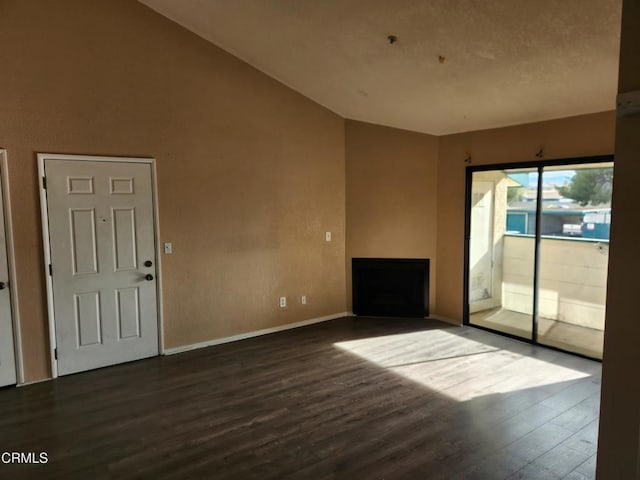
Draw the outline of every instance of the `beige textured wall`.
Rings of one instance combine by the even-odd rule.
[[[434,314],[435,303],[436,265],[437,171],[438,139],[434,136],[349,120],[346,123],[346,186],[347,208],[346,261],[347,277],[347,303],[351,310],[351,257],[430,258],[430,311]]]
[[[166,346],[172,347],[344,311],[351,299],[349,259],[354,256],[431,257],[431,311],[459,323],[462,317],[462,292],[465,156],[471,152],[474,164],[530,161],[541,145],[548,159],[613,153],[615,115],[611,112],[492,130],[437,137],[352,121],[345,121],[141,5],[130,0],[67,0],[65,10],[51,1],[0,1],[0,146],[8,150],[21,304],[24,359],[28,381],[48,377],[47,333],[36,164],[36,152],[147,156],[158,159],[161,240],[174,242],[175,255],[163,257]],[[290,307],[283,311],[276,307],[278,295],[289,295]],[[303,308],[292,297],[306,293],[310,304]],[[324,231],[333,231],[334,242],[323,242]],[[349,227],[345,238],[345,217]]]
[[[36,162],[36,152],[142,156],[157,158],[161,240],[174,242],[174,255],[162,257],[166,340],[168,348],[345,311],[344,226],[345,222],[344,120],[132,0],[66,0],[62,9],[57,2],[14,0],[0,3],[0,146],[8,150],[26,380],[31,381],[49,377],[48,344]],[[290,306],[282,311],[276,303],[279,295],[289,295]],[[303,307],[292,296],[306,294],[310,303]],[[333,231],[334,242],[324,243],[324,231]]]
[[[614,111],[510,127],[444,136],[439,138],[437,221],[438,236],[437,249],[437,266],[436,313],[456,323],[462,322],[463,308],[463,276],[465,193],[465,159],[470,153],[473,165],[481,165],[533,161],[539,148],[544,147],[544,159],[554,159],[611,154],[614,150],[615,124],[616,119]]]
[[[601,480],[616,479],[640,479],[640,372],[640,317],[637,304],[640,261],[637,248],[640,237],[640,213],[638,205],[638,181],[640,177],[640,113],[630,116],[618,118],[616,136],[615,184],[612,205],[612,217],[605,339],[604,345],[602,395],[597,470],[597,478]],[[622,40],[620,61],[619,92],[640,91],[640,4],[637,0],[623,0]]]

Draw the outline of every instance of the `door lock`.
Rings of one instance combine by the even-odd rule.
[[[148,281],[152,281],[154,279],[153,275],[149,274],[148,273],[145,277],[146,280]]]
[[[0,290],[4,290],[6,288],[6,284],[4,282],[0,282]]]
[[[144,266],[147,267],[151,267],[153,264],[154,263],[150,260],[148,260],[144,262]]]

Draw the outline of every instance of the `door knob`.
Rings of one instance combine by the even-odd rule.
[[[144,266],[147,267],[151,267],[153,264],[151,260],[148,260],[144,262]]]
[[[145,277],[146,280],[148,281],[152,281],[154,279],[153,275],[149,274],[148,273]]]
[[[0,290],[4,290],[6,288],[6,284],[4,282],[0,282]]]

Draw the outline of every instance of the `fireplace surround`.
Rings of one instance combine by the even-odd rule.
[[[352,274],[353,314],[363,316],[427,317],[429,313],[429,259],[381,258],[352,258]]]

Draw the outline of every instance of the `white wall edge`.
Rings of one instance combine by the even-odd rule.
[[[349,312],[338,313],[297,322],[259,330],[244,333],[236,335],[214,339],[208,341],[171,348],[165,348],[164,355],[170,355],[198,349],[237,341],[288,330],[323,322],[349,316]]]

